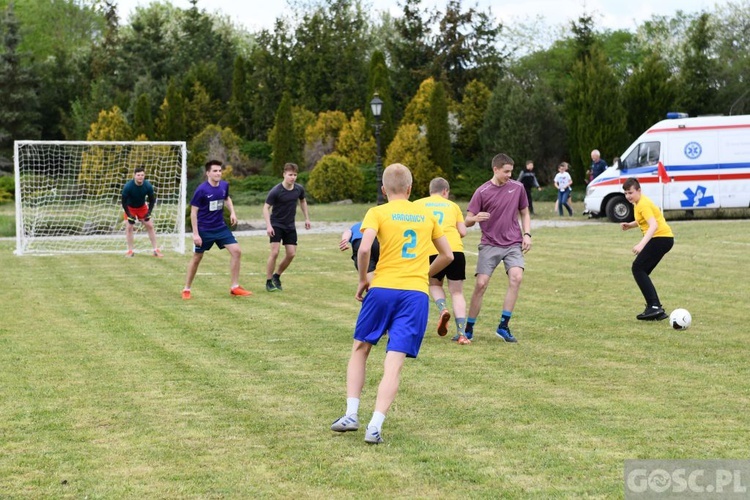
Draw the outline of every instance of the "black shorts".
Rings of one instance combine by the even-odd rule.
[[[375,239],[371,247],[370,259],[367,273],[374,272],[377,263],[379,259],[379,243],[377,239]],[[358,239],[352,242],[352,259],[354,262],[355,269],[358,269],[357,257],[358,251],[361,241],[361,239]]]
[[[431,277],[442,282],[445,277],[452,281],[461,281],[466,279],[466,271],[465,273],[466,263],[464,252],[453,252],[454,260],[445,268],[434,276]],[[438,256],[433,254],[430,258],[430,263],[432,263]]]
[[[276,226],[272,226],[274,231],[274,235],[270,237],[270,243],[276,243],[281,242],[285,245],[297,245],[297,233],[296,229],[289,229],[283,228]]]

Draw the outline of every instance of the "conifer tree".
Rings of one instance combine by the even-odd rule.
[[[184,100],[175,82],[170,80],[167,90],[166,96],[159,112],[159,116],[156,121],[157,135],[160,140],[171,141],[182,141],[187,139],[186,132]]]
[[[458,109],[458,118],[460,126],[457,139],[457,149],[461,152],[463,157],[468,159],[473,157],[480,149],[480,143],[479,134],[483,124],[485,113],[487,109],[492,92],[481,82],[473,79],[465,88],[463,99]]]
[[[12,2],[7,7],[0,23],[0,30],[3,34],[3,46],[0,52],[0,170],[12,170],[12,149],[14,140],[31,140],[39,138],[40,133],[37,90],[38,83],[29,67],[24,65],[21,54],[18,50],[20,41],[19,28],[19,23],[14,13]]]
[[[676,94],[675,82],[667,65],[659,54],[650,54],[640,66],[636,68],[623,87],[623,105],[627,112],[627,132],[631,141],[636,139],[644,130],[665,117],[667,112],[671,110],[675,104]]]
[[[688,29],[688,38],[683,46],[684,60],[680,69],[679,84],[679,103],[682,109],[691,116],[716,113],[715,105],[716,97],[716,82],[719,66],[710,54],[715,34],[710,24],[710,15],[704,12],[697,19],[693,21]]]
[[[292,107],[291,98],[288,93],[284,93],[276,113],[274,126],[275,132],[273,139],[272,166],[274,174],[281,176],[284,164],[288,162],[295,162],[298,156],[295,145],[295,138],[292,114]]]
[[[149,139],[154,138],[154,123],[151,111],[151,105],[149,95],[146,93],[142,93],[137,98],[133,121],[133,127],[134,135],[137,137],[142,135]]]
[[[453,174],[451,154],[451,141],[448,120],[448,110],[447,101],[444,84],[438,81],[434,86],[430,99],[427,127],[427,141],[433,163],[444,171],[450,180]]]

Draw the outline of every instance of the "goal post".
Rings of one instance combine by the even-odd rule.
[[[135,167],[144,167],[147,181],[153,185],[157,201],[151,215],[160,249],[185,253],[185,214],[187,171],[187,150],[185,142],[111,141],[14,141],[14,154],[16,219],[16,255],[40,254],[125,252],[126,244],[121,192],[126,182],[133,178]],[[146,229],[139,222],[135,229],[135,253],[152,252]]]

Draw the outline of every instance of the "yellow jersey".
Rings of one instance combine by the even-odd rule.
[[[426,209],[407,200],[395,200],[368,210],[361,227],[363,234],[366,229],[375,229],[380,246],[380,255],[371,285],[371,287],[420,291],[429,294],[428,276],[430,256],[434,246],[431,241],[445,235],[434,215]]]
[[[655,205],[651,199],[644,195],[641,195],[640,199],[634,207],[634,213],[636,222],[644,235],[649,227],[648,220],[653,217],[656,221],[657,225],[657,229],[652,237],[674,237],[670,227],[666,222],[661,210]]]
[[[457,223],[464,222],[464,216],[459,206],[455,203],[439,195],[431,195],[431,196],[417,200],[413,203],[424,207],[436,217],[440,226],[443,230],[452,251],[457,252],[463,252],[464,248],[462,238],[457,229]],[[432,245],[431,255],[436,255],[438,252],[434,245]]]

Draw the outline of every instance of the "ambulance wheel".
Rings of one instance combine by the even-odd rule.
[[[625,222],[630,222],[634,220],[633,207],[626,199],[624,196],[615,196],[606,203],[606,214],[611,221],[616,223]]]

